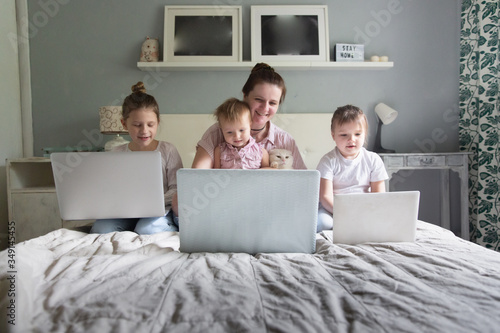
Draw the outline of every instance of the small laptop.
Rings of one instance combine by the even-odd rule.
[[[369,193],[341,194],[334,194],[333,217],[333,243],[356,244],[371,242],[411,242],[415,240],[416,228],[416,223],[418,214],[420,191],[403,191],[399,192]]]
[[[185,252],[240,252],[253,254],[258,253],[311,253],[315,252],[319,185],[319,172],[315,170],[235,170],[213,169],[180,169],[177,173],[179,216],[180,251]]]
[[[165,212],[161,157],[160,152],[86,152],[54,153],[50,154],[61,219],[66,220],[87,220],[113,218],[135,218],[164,216]]]

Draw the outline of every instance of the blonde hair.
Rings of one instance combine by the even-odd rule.
[[[368,122],[366,116],[361,109],[355,106],[348,104],[349,105],[342,106],[337,108],[332,117],[331,124],[331,132],[334,133],[336,126],[341,126],[346,123],[355,122],[359,123],[362,127],[365,132],[365,145],[367,141],[369,130]]]
[[[146,108],[151,108],[155,113],[157,117],[158,122],[160,121],[160,117],[159,108],[158,104],[154,97],[146,93],[146,90],[143,82],[140,81],[131,87],[132,93],[125,98],[122,107],[122,117],[125,122],[130,115],[131,112],[139,109]]]
[[[223,103],[215,110],[214,115],[219,123],[219,125],[221,120],[233,122],[238,120],[246,114],[248,117],[251,124],[252,122],[252,118],[251,114],[250,109],[247,103],[239,100],[235,98],[229,98]]]

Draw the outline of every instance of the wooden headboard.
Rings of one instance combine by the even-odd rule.
[[[273,122],[279,127],[291,134],[296,142],[306,165],[310,169],[315,169],[321,157],[329,151],[335,146],[330,133],[330,125],[332,114],[327,113],[295,114],[291,113],[283,114],[278,113],[273,117]],[[184,167],[190,168],[196,152],[196,145],[207,128],[215,122],[213,115],[209,114],[161,114],[160,127],[156,137],[157,139],[169,142],[175,145],[181,156]]]

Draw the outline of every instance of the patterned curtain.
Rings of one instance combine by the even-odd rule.
[[[499,196],[500,176],[500,169],[499,165],[500,153],[499,128],[500,124],[499,99],[499,19],[500,1],[462,0],[461,23],[460,85],[460,150],[471,152],[469,160],[470,179],[469,184],[469,202],[471,234],[471,240],[488,248],[500,251],[500,200]]]

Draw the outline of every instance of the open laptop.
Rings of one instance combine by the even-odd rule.
[[[164,216],[165,212],[161,157],[160,152],[73,152],[69,153],[54,153],[50,154],[61,218],[65,220],[85,220],[115,218],[134,218]]]
[[[319,172],[315,170],[260,170],[182,169],[177,172],[179,212],[180,251],[185,252],[241,252],[253,254],[258,253],[311,253],[315,252],[319,185]]]
[[[356,244],[371,242],[411,242],[415,240],[416,228],[416,223],[418,216],[418,212],[420,191],[404,191],[400,192],[370,193],[342,194],[334,194],[333,217],[333,243]]]

